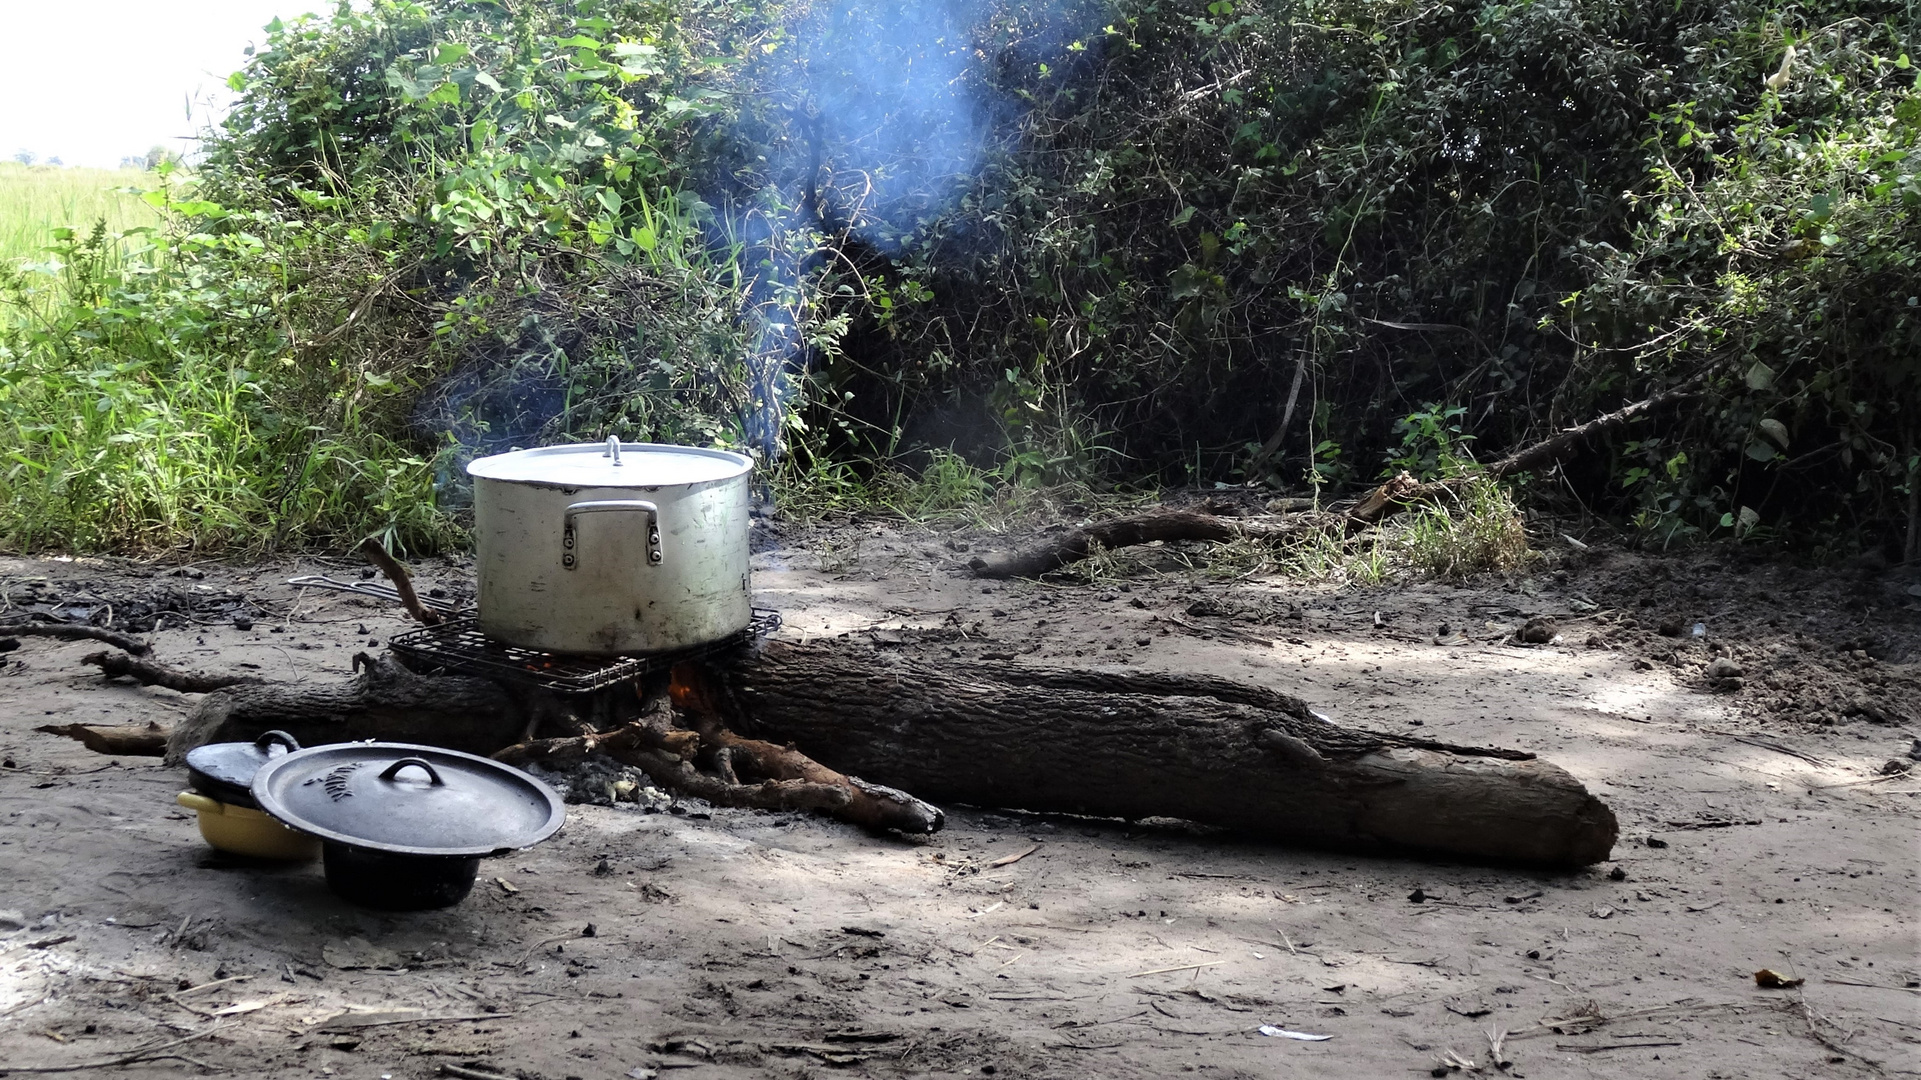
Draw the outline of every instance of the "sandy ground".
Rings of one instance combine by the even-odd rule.
[[[1506,1073],[1518,1077],[1842,1077],[1921,1074],[1921,959],[1916,900],[1921,774],[1881,776],[1921,736],[1921,586],[1875,566],[1820,572],[1714,554],[1670,559],[1568,548],[1523,579],[1345,590],[1184,569],[1175,552],[1140,552],[1131,572],[1085,584],[979,583],[955,568],[981,537],[872,525],[777,532],[757,558],[757,592],[795,638],[947,626],[967,631],[955,653],[981,659],[1204,671],[1294,691],[1341,722],[1538,750],[1602,794],[1623,823],[1614,861],[1571,875],[1360,856],[1251,843],[1202,829],[951,808],[948,829],[924,843],[874,837],[820,818],[679,806],[668,812],[577,805],[553,842],[485,864],[474,896],[451,910],[398,916],[351,908],[326,892],[317,866],[266,869],[214,855],[171,801],[184,776],[149,759],[103,760],[39,724],[173,722],[196,698],[105,681],[76,661],[99,646],[26,639],[0,670],[0,1070],[94,1064],[175,1039],[174,1057],[82,1070],[85,1075],[638,1077],[1286,1077],[1427,1075],[1449,1051],[1494,1075],[1487,1031],[1505,1030]],[[347,678],[350,658],[404,628],[393,612],[360,598],[285,587],[294,572],[356,573],[348,562],[183,567],[0,558],[0,615],[27,609],[147,629],[163,662],[315,682]],[[1510,634],[1533,616],[1553,616],[1557,643],[1523,647]],[[422,563],[420,578],[458,594],[466,580],[459,561]],[[1743,669],[1741,688],[1714,690],[1702,669],[1719,652]],[[1764,966],[1807,981],[1797,990],[1758,990],[1751,974]]]

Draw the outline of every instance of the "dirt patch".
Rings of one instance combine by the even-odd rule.
[[[870,525],[782,531],[756,555],[756,602],[780,609],[792,638],[858,633],[884,644],[946,626],[955,657],[1213,673],[1295,692],[1339,722],[1540,751],[1606,797],[1624,825],[1615,861],[1584,873],[1556,875],[1255,845],[1174,822],[1129,823],[951,808],[948,829],[924,842],[879,839],[822,819],[657,800],[574,806],[560,838],[485,865],[474,897],[448,911],[393,916],[346,907],[324,890],[317,867],[263,868],[214,856],[171,800],[184,776],[146,760],[106,761],[34,726],[176,720],[195,697],[110,683],[76,661],[97,645],[28,639],[0,660],[0,833],[12,882],[0,898],[0,1060],[12,1066],[92,1062],[194,1035],[168,1052],[236,1074],[427,1077],[441,1066],[523,1077],[935,1076],[1422,1075],[1451,1053],[1489,1065],[1488,1028],[1503,1028],[1513,1075],[1761,1077],[1912,1072],[1917,1065],[1916,780],[1879,771],[1913,746],[1921,636],[1911,581],[1873,566],[1823,571],[1709,555],[1675,558],[1570,549],[1518,580],[1361,590],[1199,574],[1170,551],[1134,574],[1081,584],[973,581],[957,568],[979,535]],[[358,577],[353,562],[187,567],[0,559],[0,618],[26,608],[117,626],[151,615],[157,659],[183,667],[329,682],[406,625],[379,601],[283,586],[296,573]],[[423,587],[461,596],[468,568],[458,559],[419,566]],[[1751,977],[1761,967],[1808,980],[1800,989],[1761,991]],[[96,1074],[168,1074],[195,1066],[171,1057]],[[1540,644],[1516,636],[1531,623],[1552,627]]]

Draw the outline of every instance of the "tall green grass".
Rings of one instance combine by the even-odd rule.
[[[285,328],[285,265],[263,255],[267,243],[250,231],[189,232],[179,211],[158,229],[121,239],[105,226],[51,229],[43,258],[0,264],[0,549],[25,550],[250,552],[284,545],[345,547],[370,533],[383,534],[391,546],[428,551],[458,539],[458,530],[436,504],[432,465],[421,454],[364,423],[356,392],[367,378],[332,355],[300,355]],[[286,250],[296,245],[263,216],[248,223]],[[332,387],[315,406],[302,402],[302,386],[317,381]]]
[[[144,170],[113,170],[22,165],[15,162],[0,162],[0,265],[40,255],[52,241],[51,231],[58,227],[70,227],[83,232],[102,220],[111,234],[160,222],[158,211],[137,196],[123,192],[126,187],[156,187],[154,174]]]

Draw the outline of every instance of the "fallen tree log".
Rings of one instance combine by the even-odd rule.
[[[1259,837],[1341,850],[1395,851],[1575,868],[1606,859],[1619,832],[1613,813],[1564,770],[1517,752],[1461,748],[1332,725],[1313,716],[1304,702],[1278,692],[1213,680],[1119,672],[932,663],[858,642],[841,640],[803,644],[775,641],[728,668],[725,677],[762,735],[803,745],[822,763],[942,802],[1131,818],[1166,816],[1225,826]]]
[[[988,578],[1036,577],[1088,557],[1096,548],[1112,549],[1160,541],[1196,540],[1222,542],[1242,537],[1276,539],[1303,534],[1311,525],[1305,522],[1286,525],[1219,516],[1198,511],[1163,511],[1104,520],[1075,529],[1022,550],[977,556],[968,562],[976,576]]]
[[[182,763],[188,750],[210,742],[250,741],[270,730],[285,730],[304,746],[367,739],[421,743],[485,755],[514,742],[527,725],[523,705],[491,681],[460,676],[428,677],[415,674],[390,658],[374,659],[363,653],[354,656],[355,679],[341,683],[314,685],[264,683],[231,685],[209,694],[170,735],[165,759],[172,764]]]
[[[1618,833],[1613,813],[1565,771],[1516,750],[1459,746],[1333,725],[1315,716],[1301,699],[1267,688],[1198,676],[934,662],[854,640],[799,644],[777,641],[730,661],[707,661],[717,692],[688,694],[679,713],[655,697],[644,706],[623,686],[625,715],[600,731],[551,701],[525,701],[486,679],[420,676],[391,661],[357,657],[354,681],[323,686],[239,685],[216,691],[171,735],[170,760],[205,742],[250,739],[271,728],[286,729],[305,744],[369,738],[419,742],[563,768],[600,753],[640,768],[662,787],[726,805],[819,810],[865,825],[925,833],[939,827],[940,811],[905,792],[937,801],[1137,819],[1161,816],[1227,826],[1259,837],[1342,850],[1419,853],[1565,868],[1605,860]],[[563,738],[533,739],[543,713],[566,712]]]
[[[182,764],[189,749],[212,742],[250,741],[269,730],[285,730],[304,746],[365,739],[419,743],[495,757],[512,765],[566,769],[597,753],[639,768],[663,789],[725,806],[790,810],[816,809],[862,827],[928,834],[942,827],[942,811],[907,794],[828,769],[792,748],[738,736],[709,722],[692,731],[673,726],[674,715],[664,696],[650,703],[639,718],[602,733],[572,713],[570,704],[533,692],[512,693],[492,681],[460,676],[420,676],[389,658],[374,659],[362,654],[355,657],[356,679],[343,683],[315,686],[249,683],[226,686],[209,695],[171,734],[161,731],[154,741],[164,741],[168,763]],[[533,739],[542,722],[578,733],[559,738]],[[101,728],[68,733],[95,749]],[[633,690],[619,687],[609,693],[626,695],[631,709]],[[696,759],[709,761],[711,773],[695,767]],[[606,701],[577,704],[604,707]]]

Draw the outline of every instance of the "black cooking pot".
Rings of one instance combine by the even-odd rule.
[[[251,785],[260,768],[275,756],[276,746],[282,754],[299,751],[301,747],[293,737],[284,731],[274,730],[264,733],[252,742],[229,742],[208,744],[190,750],[186,757],[190,787],[208,797],[232,805],[258,809],[251,791]]]
[[[316,747],[275,759],[256,774],[251,791],[262,810],[291,827],[323,839],[326,878],[331,889],[351,902],[393,911],[452,906],[470,893],[481,858],[525,848],[554,834],[565,820],[561,799],[551,788],[518,769],[478,756],[429,746],[368,742]]]
[[[341,898],[363,906],[387,910],[416,910],[446,907],[459,903],[470,893],[478,874],[479,857],[413,855],[399,854],[342,843],[325,842],[323,848],[325,878],[330,889]]]

